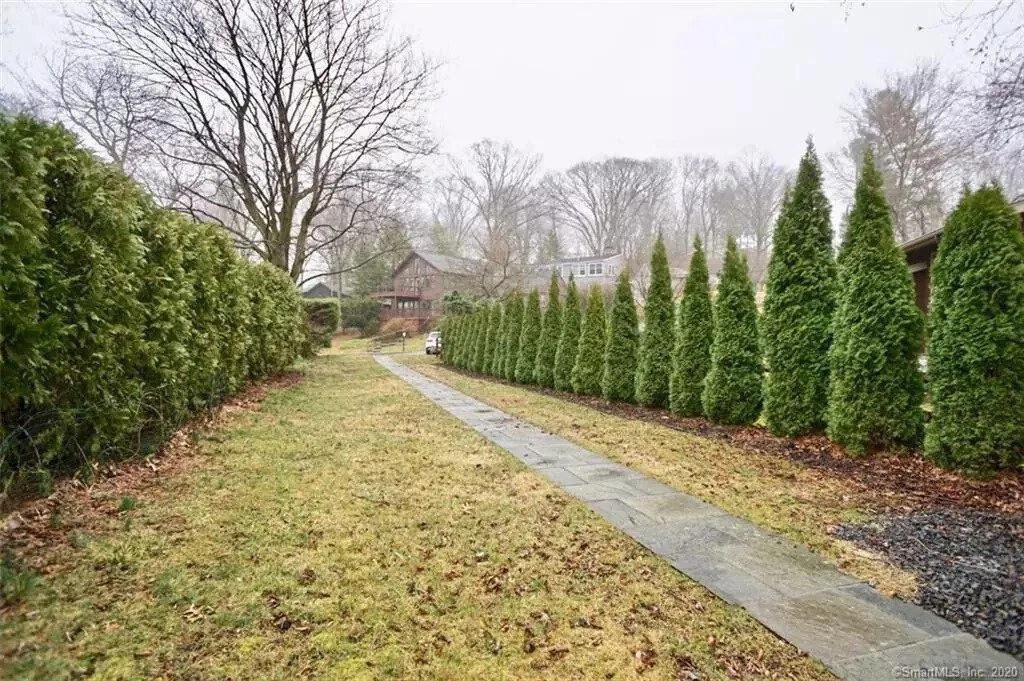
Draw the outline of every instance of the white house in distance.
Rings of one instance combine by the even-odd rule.
[[[536,287],[545,303],[550,276],[553,270],[557,272],[564,288],[571,274],[582,294],[586,295],[591,286],[596,285],[605,290],[612,290],[616,283],[616,279],[625,266],[625,257],[620,253],[560,258],[557,262],[538,265],[529,276],[525,278],[524,284],[527,291]]]

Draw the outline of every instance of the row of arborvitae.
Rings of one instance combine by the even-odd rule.
[[[155,446],[187,416],[241,388],[247,380],[271,375],[289,365],[306,343],[301,299],[289,276],[269,265],[252,265],[239,257],[223,229],[191,222],[173,212],[159,208],[131,179],[85,152],[65,130],[24,118],[0,118],[0,491],[16,477],[46,480],[55,472],[68,471],[98,459],[125,455]]]
[[[788,191],[778,221],[760,320],[745,259],[733,239],[729,239],[713,304],[706,261],[699,239],[695,245],[682,298],[674,314],[668,260],[660,237],[653,250],[642,334],[627,272],[622,272],[607,316],[603,290],[592,288],[583,307],[571,277],[563,306],[555,274],[543,316],[537,290],[530,293],[525,307],[518,291],[499,304],[446,320],[443,330],[445,362],[516,381],[668,409],[682,416],[703,416],[725,424],[751,424],[761,418],[774,434],[789,436],[824,432],[856,454],[887,447],[919,446],[924,432],[924,385],[917,361],[925,339],[923,319],[915,304],[912,279],[893,234],[881,179],[869,151],[865,157],[839,258],[833,258],[829,203],[822,190],[820,165],[809,143],[794,186]],[[1014,213],[998,189],[988,187],[966,195],[948,221],[933,271],[934,297],[929,348],[932,414],[924,451],[941,464],[981,474],[1024,462],[1024,242]]]

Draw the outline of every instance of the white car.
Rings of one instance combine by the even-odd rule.
[[[441,335],[439,331],[433,331],[427,335],[425,343],[425,351],[427,355],[437,355],[441,353],[442,346]]]

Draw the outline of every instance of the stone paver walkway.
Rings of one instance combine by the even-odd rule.
[[[923,608],[882,596],[866,584],[831,567],[811,552],[740,518],[487,405],[382,355],[376,360],[442,408],[599,513],[605,519],[728,602],[739,605],[781,637],[821,661],[842,679],[870,681],[901,678],[1021,678],[1024,666]]]

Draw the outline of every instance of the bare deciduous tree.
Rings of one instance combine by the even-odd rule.
[[[671,175],[671,166],[659,161],[618,157],[599,161],[589,161],[576,164],[564,172],[549,176],[545,182],[546,193],[559,220],[576,233],[585,249],[592,253],[623,252],[635,245],[642,214],[652,216],[661,211],[660,201],[667,197]]]
[[[765,154],[753,148],[746,148],[739,158],[728,164],[725,173],[727,182],[725,211],[728,216],[730,231],[756,249],[758,253],[765,254],[769,251],[775,222],[783,197],[787,175],[786,170]]]
[[[971,139],[960,130],[963,115],[961,89],[957,81],[943,77],[937,64],[921,64],[909,72],[886,75],[882,87],[861,87],[854,93],[854,103],[843,111],[852,139],[842,153],[830,155],[829,162],[838,184],[850,195],[854,186],[859,162],[867,145],[871,146],[884,179],[896,237],[905,241],[941,226],[948,199],[966,177],[964,167],[972,157]]]
[[[433,65],[417,54],[410,40],[389,38],[385,5],[373,0],[95,0],[71,10],[80,50],[117,59],[145,87],[156,93],[155,138],[164,157],[194,173],[199,182],[182,188],[191,210],[225,225],[241,246],[288,272],[298,282],[309,260],[323,255],[354,228],[373,196],[408,182],[413,161],[433,150],[420,107],[432,94]],[[344,205],[350,218],[342,225],[324,219],[329,210]],[[237,216],[240,229],[228,216]]]
[[[451,256],[462,256],[466,254],[475,224],[476,212],[472,202],[468,201],[458,177],[448,176],[434,182],[432,195],[429,200],[432,219],[430,230],[430,241],[434,251]]]
[[[695,237],[700,237],[708,253],[718,252],[725,244],[725,225],[724,212],[727,207],[725,175],[720,163],[714,157],[686,155],[676,160],[679,196],[678,229],[675,239],[676,250],[684,254],[689,252]]]
[[[462,199],[472,207],[474,224],[470,233],[473,244],[472,254],[479,257],[479,269],[474,274],[480,289],[487,295],[495,295],[510,283],[517,280],[529,263],[539,237],[539,219],[545,210],[537,189],[537,174],[541,157],[526,153],[506,143],[501,144],[485,139],[472,145],[468,162],[454,164],[454,172],[451,179],[459,189]]]

